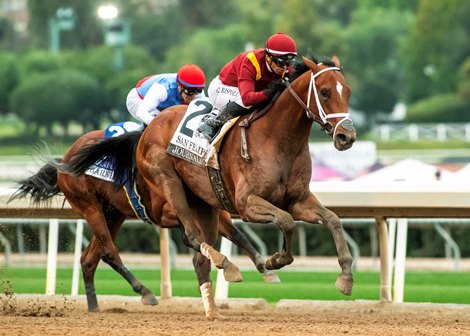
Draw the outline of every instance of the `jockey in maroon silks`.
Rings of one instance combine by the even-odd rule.
[[[218,115],[203,124],[197,129],[211,142],[224,123],[231,118],[248,113],[250,107],[264,103],[272,98],[276,91],[269,89],[270,84],[292,70],[291,66],[297,55],[297,49],[295,41],[288,34],[277,33],[267,39],[264,49],[258,49],[244,52],[225,65],[216,77],[211,82],[208,89],[208,95],[210,100],[219,111]]]

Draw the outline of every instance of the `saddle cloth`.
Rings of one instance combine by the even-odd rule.
[[[217,116],[218,110],[214,108],[212,104],[207,97],[193,100],[189,105],[186,112],[176,130],[167,149],[167,153],[171,155],[185,160],[191,163],[201,166],[208,166],[220,170],[217,157],[217,153],[224,136],[233,125],[237,121],[238,117],[230,120],[224,125],[215,139],[211,143],[196,129],[209,118]]]
[[[85,173],[85,174],[104,180],[111,182],[114,182],[114,168],[112,162],[105,160],[99,160],[89,167]],[[109,125],[105,130],[104,138],[115,137],[128,132],[139,130],[142,126],[135,122],[125,121],[127,122],[121,122]]]
[[[125,180],[121,183],[126,194],[128,201],[137,217],[146,223],[156,225],[156,224],[147,213],[146,209],[141,200],[136,181],[131,184],[130,181]],[[91,166],[85,173],[96,178],[111,182],[114,182],[114,163],[108,160],[99,160]],[[106,128],[104,138],[118,136],[122,134],[140,129],[142,126],[134,122],[120,122],[109,126]]]

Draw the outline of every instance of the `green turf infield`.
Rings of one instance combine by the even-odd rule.
[[[230,284],[229,297],[234,298],[263,298],[272,304],[282,299],[334,300],[379,300],[379,284],[380,280],[378,272],[355,272],[354,277],[355,282],[352,296],[348,297],[344,296],[337,291],[334,285],[337,273],[327,272],[297,272],[281,270],[277,272],[282,282],[278,284],[265,284],[260,274],[254,271],[243,271],[244,282]],[[420,272],[406,271],[404,302],[425,302],[470,304],[470,272]],[[1,268],[0,273],[0,288],[3,293],[34,293],[41,294],[45,293],[46,270],[38,268]],[[98,295],[135,295],[128,284],[115,272],[107,267],[100,267],[96,274],[96,290]],[[188,297],[199,297],[195,273],[190,270],[172,270],[171,275],[173,296]],[[158,296],[160,292],[160,271],[155,269],[151,270],[138,269],[133,272],[138,279]],[[56,294],[70,294],[72,278],[72,268],[63,268],[57,270]],[[80,278],[79,294],[84,294],[83,282]],[[212,276],[214,283],[217,277],[214,270]]]

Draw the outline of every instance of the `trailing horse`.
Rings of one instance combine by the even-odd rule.
[[[341,222],[336,214],[324,207],[308,188],[311,175],[311,160],[308,146],[311,127],[315,121],[332,137],[336,150],[346,150],[352,146],[356,138],[356,133],[348,112],[350,90],[341,72],[339,60],[336,56],[330,62],[318,63],[304,57],[304,63],[297,65],[292,81],[262,117],[243,116],[241,124],[247,132],[238,132],[232,129],[223,140],[218,154],[223,198],[226,202],[221,203],[219,193],[214,192],[206,168],[169,155],[167,150],[173,135],[185,113],[187,107],[177,106],[168,109],[158,115],[140,136],[132,133],[79,150],[68,164],[59,168],[65,172],[80,175],[94,162],[103,157],[115,158],[136,147],[135,161],[118,162],[116,175],[125,179],[130,169],[137,169],[149,192],[144,196],[151,201],[150,214],[155,218],[160,218],[164,212],[164,204],[169,203],[175,211],[184,228],[189,244],[196,250],[194,262],[207,317],[211,319],[219,316],[213,296],[210,275],[211,260],[218,267],[223,267],[227,259],[212,247],[217,237],[218,217],[219,209],[229,209],[246,221],[256,223],[276,223],[284,234],[284,243],[282,251],[277,252],[266,261],[266,269],[278,269],[293,262],[293,235],[295,220],[324,225],[331,233],[337,249],[341,272],[336,279],[336,286],[344,295],[351,295],[353,283],[351,270],[352,258],[346,242]]]
[[[81,263],[89,311],[99,311],[94,282],[94,275],[100,259],[107,263],[127,280],[135,292],[141,295],[143,304],[157,304],[157,300],[152,292],[144,286],[140,282],[123,264],[114,242],[121,226],[126,218],[135,218],[135,213],[123,188],[117,188],[115,183],[84,174],[79,176],[60,173],[57,169],[58,163],[67,164],[76,152],[88,145],[96,144],[103,139],[104,131],[92,131],[80,137],[69,149],[62,160],[48,162],[34,175],[20,182],[17,192],[11,198],[20,198],[30,196],[33,204],[40,205],[56,195],[63,194],[77,215],[86,220],[93,234],[89,244],[82,254]],[[255,265],[259,272],[263,274],[265,282],[276,282],[280,281],[275,273],[266,269],[264,265],[265,261],[240,230],[233,223],[229,213],[224,211],[219,213],[219,225],[218,230],[220,234],[230,240],[246,252]],[[154,219],[161,228],[176,228],[180,226],[174,210],[167,204],[163,205],[162,215]],[[150,197],[140,176],[131,177],[137,181],[142,197],[143,206],[148,206]],[[131,157],[123,154],[124,162],[132,162]]]

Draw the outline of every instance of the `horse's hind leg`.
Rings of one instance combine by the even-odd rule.
[[[96,293],[94,281],[94,277],[96,269],[100,260],[100,255],[99,246],[97,241],[94,235],[87,247],[83,252],[81,258],[82,275],[84,280],[85,289],[87,301],[88,309],[91,312],[95,312],[99,311],[99,308]]]
[[[265,260],[257,250],[253,246],[246,237],[233,223],[229,213],[225,211],[221,211],[219,215],[219,233],[226,238],[231,241],[237,246],[245,251],[248,256],[253,262],[258,271],[263,274],[264,281],[267,283],[279,283],[280,281],[279,277],[271,270],[267,270],[265,267]]]
[[[87,290],[87,300],[92,305],[88,307],[90,311],[94,311],[98,310],[98,306],[96,302],[96,296],[93,282],[89,282],[99,261],[97,254],[101,257],[101,259],[109,265],[123,277],[131,286],[135,292],[141,295],[141,301],[147,305],[156,305],[158,302],[153,292],[144,286],[123,264],[116,247],[114,241],[123,219],[104,220],[103,215],[99,211],[93,216],[88,216],[87,220],[94,235],[93,240],[98,247],[91,246],[88,253],[82,257],[82,267],[84,274],[84,282],[89,284]],[[88,299],[88,294],[90,294],[90,299]]]
[[[110,253],[110,257],[118,259],[105,260],[106,254],[102,254],[102,259],[110,265],[114,269],[125,278],[132,287],[135,292],[141,295],[141,302],[145,305],[154,305],[159,304],[153,292],[142,284],[123,264],[116,247],[114,243],[115,240],[120,227],[124,220],[124,218],[116,220],[114,219],[109,219],[113,217],[112,215],[108,215],[108,225],[112,238],[112,245],[116,252],[114,255]],[[114,265],[112,264],[114,261]]]
[[[224,276],[227,281],[236,282],[242,281],[242,277],[238,268],[228,260],[228,258],[213,248],[207,241],[204,234],[215,232],[217,238],[218,218],[218,211],[207,204],[195,198],[191,201],[198,203],[190,209],[182,181],[175,172],[171,159],[169,160],[165,151],[163,155],[155,155],[152,159],[159,163],[153,166],[158,167],[157,173],[151,169],[148,172],[153,174],[150,181],[147,181],[153,195],[152,200],[152,208],[154,213],[159,213],[161,206],[161,197],[155,197],[163,191],[165,199],[176,212],[179,222],[182,224],[189,246],[209,259],[213,261],[216,267],[224,270]],[[141,169],[142,173],[146,169]]]
[[[195,250],[200,253],[209,260],[213,262],[217,269],[223,269],[224,273],[224,277],[226,281],[233,282],[239,282],[243,281],[242,276],[237,266],[230,262],[227,257],[219,252],[213,248],[211,244],[204,241],[199,246],[199,251],[197,251],[195,246],[190,240],[187,235],[186,229],[180,220],[178,220],[181,231],[183,238],[183,243],[190,248]]]

